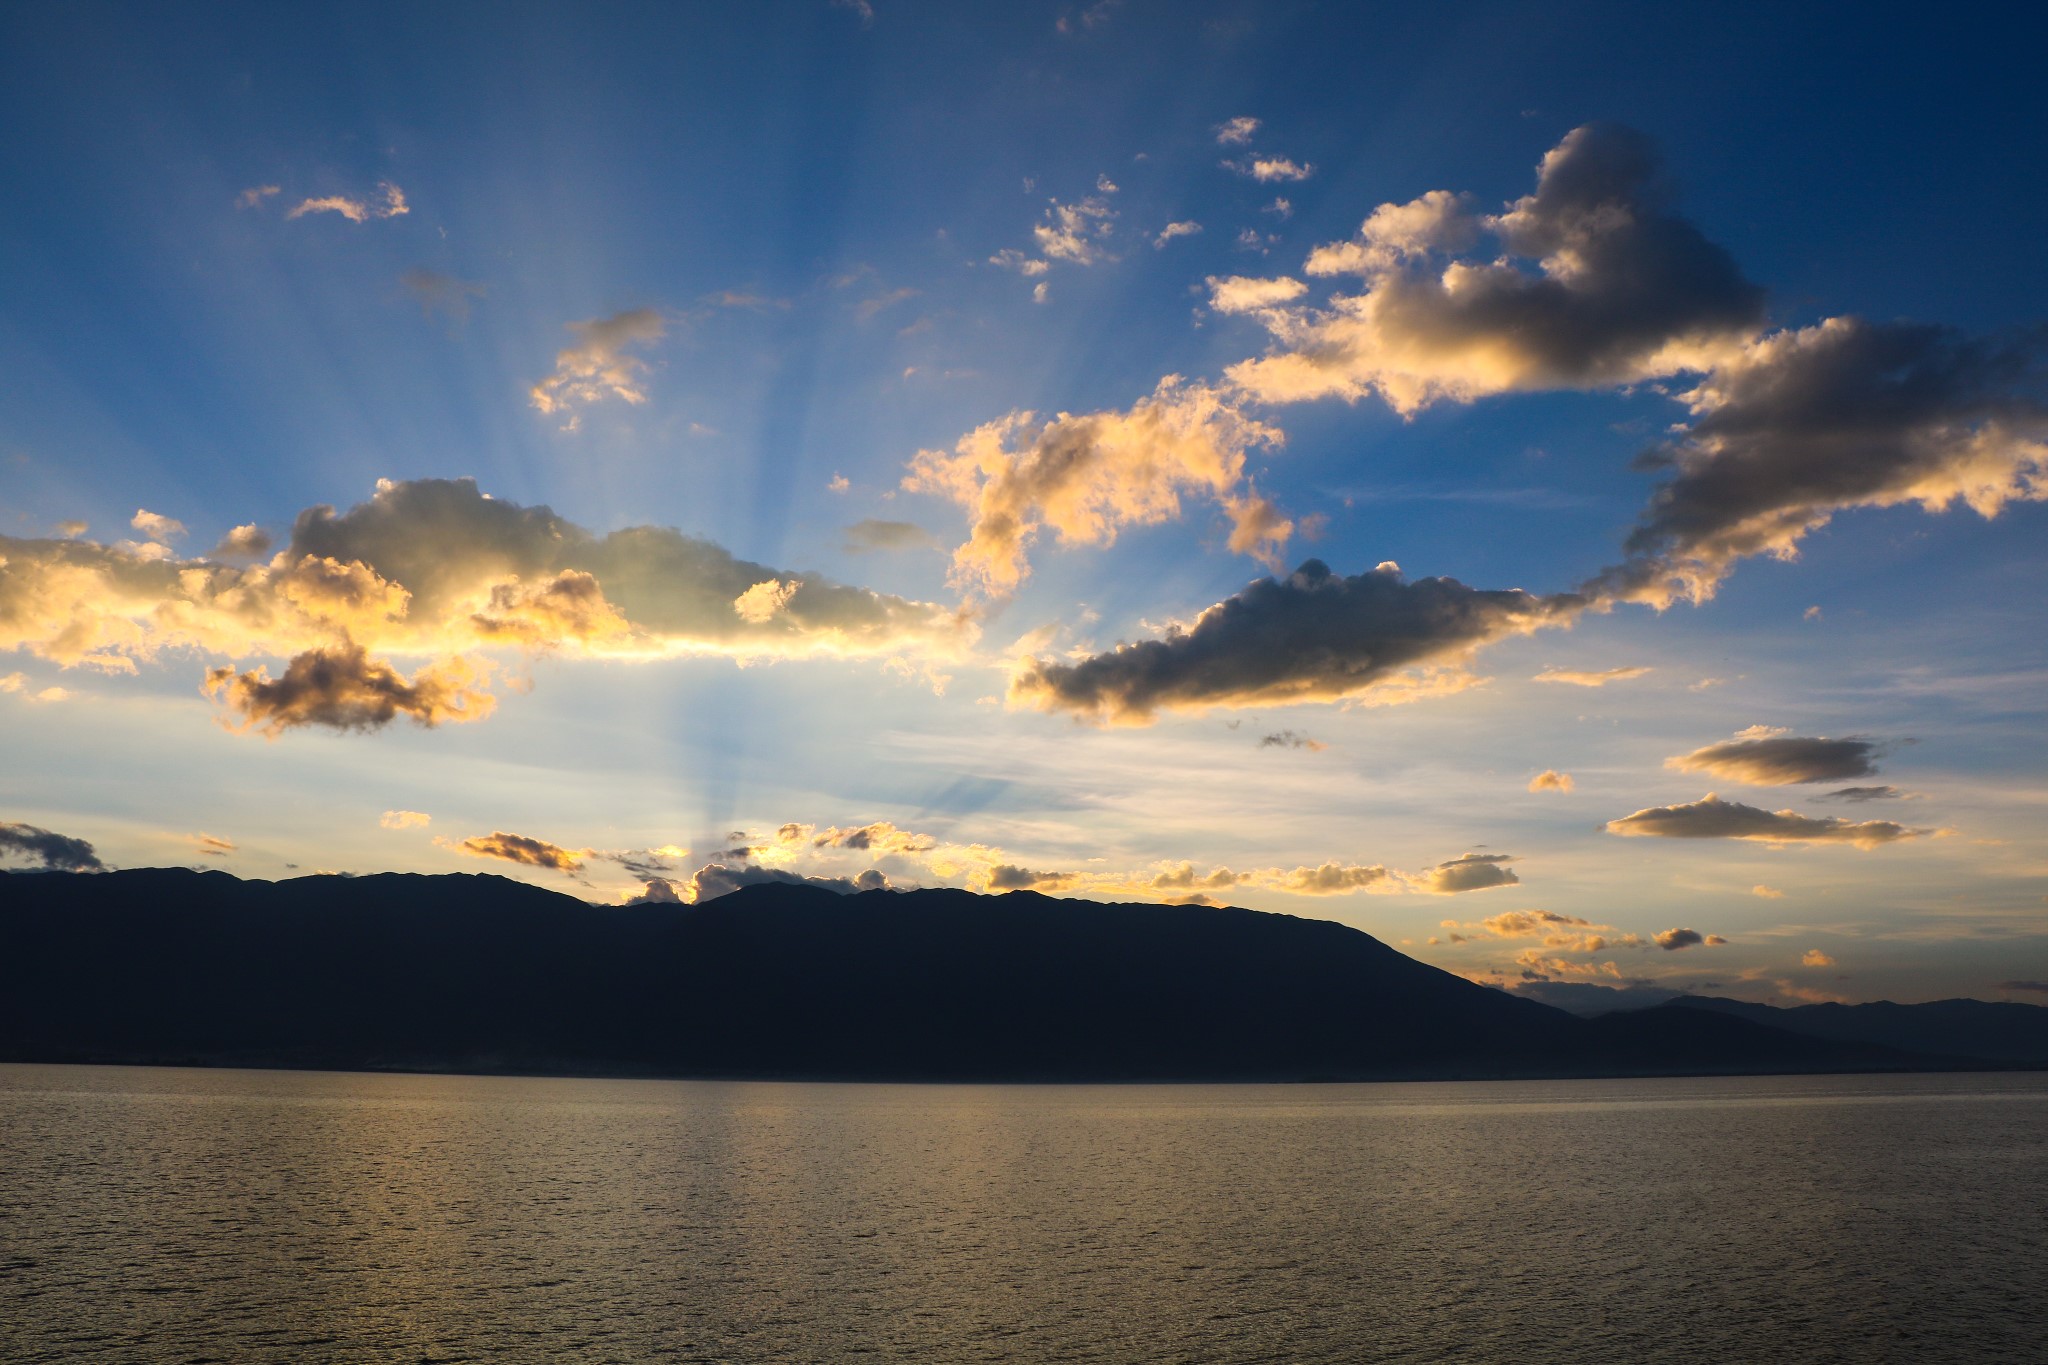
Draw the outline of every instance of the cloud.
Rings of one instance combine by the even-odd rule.
[[[1203,229],[1200,223],[1190,220],[1169,222],[1153,239],[1155,249],[1162,248],[1174,239],[1199,234]]]
[[[1706,940],[1702,934],[1690,928],[1672,928],[1656,933],[1654,939],[1659,948],[1666,951],[1676,951],[1703,944]]]
[[[381,483],[373,499],[344,512],[320,505],[297,517],[289,546],[266,563],[241,566],[85,541],[0,539],[0,650],[19,649],[60,664],[127,670],[181,648],[234,659],[282,659],[322,650],[327,664],[308,658],[293,679],[318,670],[353,697],[406,698],[413,714],[435,714],[389,664],[360,654],[440,660],[427,681],[470,677],[454,690],[481,693],[484,668],[445,662],[471,648],[505,646],[635,660],[717,653],[740,659],[812,656],[949,656],[973,640],[974,624],[957,609],[915,602],[737,559],[716,545],[663,528],[633,527],[597,537],[550,511],[487,497],[470,480]],[[253,676],[214,679],[229,695],[261,708],[283,688],[310,701],[312,695]],[[780,609],[758,620],[740,616],[733,603],[764,582],[779,583]],[[314,708],[336,718],[370,714],[346,705]],[[345,687],[336,668],[358,674],[362,686]]]
[[[1551,791],[1562,793],[1570,793],[1574,787],[1574,781],[1570,775],[1553,769],[1546,769],[1531,779],[1526,789],[1532,793]]]
[[[1055,21],[1055,31],[1064,36],[1072,35],[1077,29],[1091,31],[1107,23],[1123,0],[1097,0],[1094,4],[1087,6],[1074,15],[1063,14]]]
[[[273,739],[292,728],[320,726],[341,731],[367,731],[381,728],[402,714],[428,729],[445,722],[461,723],[485,719],[495,707],[496,697],[481,688],[489,669],[462,658],[451,658],[421,669],[409,680],[383,659],[371,658],[359,644],[308,650],[291,658],[282,676],[273,681],[265,667],[238,674],[232,665],[208,669],[204,691],[220,699],[234,720],[223,722],[239,732],[255,731]]]
[[[1227,146],[1242,146],[1248,144],[1261,126],[1259,118],[1240,116],[1225,121],[1214,129],[1215,138],[1218,145]]]
[[[846,528],[844,547],[850,553],[885,552],[939,548],[939,542],[931,533],[913,523],[868,518]]]
[[[1054,199],[1044,211],[1043,220],[1032,229],[1035,256],[1016,248],[1005,248],[988,258],[990,264],[1013,270],[1029,278],[1047,274],[1053,262],[1086,267],[1114,259],[1108,248],[1118,215],[1106,197],[1117,189],[1105,177],[1098,180],[1098,193],[1069,204]]]
[[[0,821],[0,856],[13,855],[34,859],[47,871],[103,872],[108,869],[98,857],[92,844],[85,840],[60,834],[25,823]]]
[[[575,406],[587,405],[615,398],[634,405],[648,401],[640,383],[648,365],[641,359],[627,353],[629,348],[650,345],[665,336],[666,322],[655,309],[639,308],[600,318],[566,324],[578,343],[557,352],[555,371],[529,390],[530,405],[545,414],[565,413]]]
[[[185,537],[188,533],[184,524],[172,518],[139,508],[131,519],[130,526],[140,532],[149,540],[161,544]]]
[[[387,219],[409,214],[409,208],[403,191],[391,181],[379,182],[378,188],[382,193],[382,202],[368,201],[337,195],[305,199],[286,214],[287,219],[295,220],[310,214],[336,213],[353,223],[360,224],[376,219]]]
[[[382,828],[396,830],[424,827],[431,823],[432,817],[426,813],[408,810],[386,810],[380,817],[379,823]]]
[[[1353,577],[1338,577],[1313,558],[1285,579],[1263,579],[1202,612],[1189,627],[1174,626],[1164,637],[1129,644],[1071,663],[1028,658],[1011,678],[1009,703],[1115,724],[1150,724],[1158,711],[1307,703],[1354,698],[1373,704],[1390,704],[1464,689],[1479,681],[1462,667],[1473,649],[1504,637],[1568,623],[1584,605],[1582,598],[1472,589],[1448,577],[1407,582],[1393,563]]]
[[[1784,891],[1763,884],[1757,884],[1751,888],[1751,894],[1760,898],[1769,899],[1779,899],[1784,897]]]
[[[1328,745],[1309,736],[1289,729],[1283,730],[1263,736],[1259,742],[1259,748],[1282,748],[1303,749],[1313,752],[1321,752],[1327,749]]]
[[[1383,865],[1331,860],[1320,864],[1237,871],[1221,865],[1199,873],[1189,861],[1164,861],[1136,870],[1037,871],[1024,859],[991,845],[952,843],[881,820],[863,826],[824,828],[793,822],[780,825],[770,837],[758,838],[736,831],[731,838],[744,845],[721,856],[747,859],[752,865],[794,876],[800,866],[848,852],[866,855],[874,863],[897,859],[944,883],[961,883],[978,892],[1028,889],[1107,900],[1134,899],[1180,903],[1219,904],[1217,897],[1243,887],[1293,896],[1320,897],[1356,894],[1453,894],[1515,883],[1513,874],[1500,867],[1507,855],[1469,855],[1418,873],[1399,872]]]
[[[875,12],[869,0],[830,0],[831,6],[848,10],[856,15],[864,28],[872,25],[875,18]]]
[[[277,185],[262,185],[242,189],[235,198],[235,206],[239,211],[258,207],[266,200],[281,193],[281,187]]]
[[[1884,750],[1877,741],[1854,737],[1841,739],[1793,736],[1782,730],[1758,726],[1741,732],[1732,739],[1667,759],[1665,767],[1680,771],[1703,772],[1752,785],[1775,786],[1840,780],[1876,773],[1874,758]]]
[[[1994,989],[2005,991],[2048,993],[2048,982],[2025,980],[2009,980],[1996,983]]]
[[[1608,928],[1583,918],[1540,909],[1523,909],[1504,912],[1488,917],[1473,926],[1494,937],[1560,939],[1547,946],[1563,946],[1565,940],[1580,938],[1585,931]],[[1446,928],[1455,922],[1446,921]]]
[[[89,528],[88,523],[80,520],[65,520],[55,524],[53,531],[56,536],[61,539],[75,539],[83,536]]]
[[[1383,203],[1364,221],[1355,240],[1316,247],[1305,261],[1304,270],[1313,277],[1349,274],[1369,275],[1389,270],[1434,252],[1453,252],[1469,249],[1479,240],[1479,220],[1470,213],[1468,196],[1437,190],[1404,204]]]
[[[856,317],[862,321],[869,321],[884,311],[921,294],[920,290],[910,287],[903,287],[863,300],[855,309]]]
[[[182,836],[183,840],[193,845],[199,853],[206,856],[225,857],[238,852],[238,847],[232,840],[204,833]]]
[[[211,558],[219,558],[243,556],[250,557],[261,556],[272,548],[272,538],[254,523],[236,526],[226,533],[209,553]]]
[[[419,304],[423,315],[429,316],[438,312],[456,322],[466,321],[469,317],[472,300],[484,298],[488,288],[481,283],[467,281],[424,268],[415,268],[403,274],[399,280],[413,295]]]
[[[1825,968],[1837,965],[1835,959],[1818,949],[1810,949],[1803,954],[1801,960],[1801,966],[1808,968]]]
[[[786,843],[801,843],[807,841],[815,848],[841,848],[868,852],[876,856],[930,852],[938,847],[938,841],[931,836],[902,830],[889,821],[878,821],[863,826],[842,828],[834,826],[818,832],[808,825],[784,825],[778,831],[778,839]]]
[[[1453,894],[1519,884],[1519,878],[1506,864],[1512,860],[1512,855],[1466,853],[1423,874],[1416,881],[1416,888],[1434,894]]]
[[[1313,165],[1297,163],[1285,157],[1255,155],[1235,160],[1227,160],[1221,163],[1225,168],[1263,183],[1278,182],[1295,182],[1305,180],[1314,173]]]
[[[1898,799],[1905,795],[1896,787],[1891,785],[1847,786],[1817,798],[1824,800],[1840,800],[1860,803],[1875,800]]]
[[[1041,872],[1007,864],[1000,864],[990,870],[987,886],[990,891],[1029,890],[1051,891],[1066,888],[1074,883],[1077,874],[1069,872]]]
[[[1846,843],[1863,850],[1924,835],[1929,831],[1910,829],[1889,821],[1853,822],[1845,819],[1808,817],[1788,809],[1775,812],[1722,800],[1711,793],[1698,802],[1672,806],[1647,808],[1607,823],[1607,832],[1619,835],[1696,839],[1739,839],[1776,844],[1799,843]]]
[[[802,586],[800,582],[769,579],[752,585],[734,599],[733,608],[742,620],[754,625],[762,625],[773,621],[785,608]]]
[[[1588,687],[1600,687],[1612,682],[1631,680],[1645,675],[1654,670],[1646,666],[1624,666],[1598,671],[1586,671],[1556,668],[1548,668],[1533,677],[1532,681]]]
[[[1722,251],[1670,210],[1649,140],[1625,128],[1592,124],[1575,130],[1543,158],[1536,191],[1494,216],[1473,218],[1460,197],[1441,192],[1375,210],[1354,242],[1321,248],[1308,259],[1311,274],[1361,273],[1367,286],[1361,294],[1332,296],[1324,307],[1264,317],[1277,345],[1267,356],[1233,366],[1228,375],[1248,393],[1272,403],[1375,394],[1404,414],[1441,400],[1466,401],[1507,391],[1601,387],[1697,369],[1738,348],[1763,319],[1763,297]],[[1498,253],[1445,259],[1483,234],[1498,242]]]
[[[1238,276],[1225,277],[1209,276],[1206,281],[1210,291],[1210,306],[1217,311],[1228,314],[1254,313],[1290,302],[1306,292],[1307,286],[1301,281],[1286,277],[1272,278],[1257,278]]]
[[[964,435],[951,451],[921,450],[911,463],[903,488],[943,496],[969,509],[970,539],[955,551],[951,581],[966,590],[995,595],[1013,591],[1028,573],[1027,551],[1043,530],[1052,529],[1067,544],[1110,545],[1124,526],[1156,524],[1180,517],[1182,496],[1198,492],[1216,501],[1233,523],[1228,547],[1235,553],[1271,556],[1292,532],[1292,525],[1254,491],[1244,472],[1248,451],[1281,442],[1281,432],[1249,417],[1214,388],[1167,375],[1152,394],[1125,411],[1057,415],[1043,423],[1030,411],[1015,412]]]
[[[1380,865],[1345,865],[1331,862],[1314,867],[1299,867],[1290,871],[1274,869],[1246,875],[1243,880],[1292,894],[1314,896],[1344,894],[1359,890],[1380,888],[1395,889],[1401,884],[1399,876]]]
[[[459,841],[436,840],[444,846],[470,856],[496,859],[566,873],[578,872],[592,850],[570,850],[547,841],[517,834],[495,831],[488,835],[465,838]]]
[[[1692,423],[1646,458],[1674,472],[1653,496],[1625,545],[1629,558],[1598,580],[1606,594],[1662,605],[1678,599],[1706,600],[1739,559],[1761,553],[1792,559],[1802,538],[1845,509],[1916,504],[1933,513],[1961,503],[1989,519],[2011,502],[2048,499],[2048,405],[2042,400],[2044,335],[1980,341],[1934,326],[1834,318],[1807,329],[1783,331],[1756,339],[1680,397],[1694,414]]]
[[[28,679],[24,673],[17,671],[0,676],[0,693],[21,693],[27,688]]]
[[[879,870],[869,869],[852,878],[804,876],[774,867],[746,866],[735,868],[720,864],[710,864],[699,869],[678,893],[685,902],[700,903],[727,894],[744,886],[768,883],[778,883],[809,886],[842,894],[891,889],[887,877]]]

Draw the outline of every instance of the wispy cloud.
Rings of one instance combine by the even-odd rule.
[[[1621,666],[1609,669],[1593,671],[1558,668],[1548,668],[1533,676],[1532,681],[1596,688],[1615,682],[1631,680],[1643,676],[1654,670],[1647,666]]]
[[[378,184],[382,199],[360,199],[339,195],[306,198],[286,213],[287,219],[295,220],[313,214],[334,213],[358,225],[377,219],[388,219],[406,215],[411,211],[403,191],[392,182],[385,181]]]
[[[1259,119],[1247,116],[1240,116],[1228,120],[1214,128],[1215,139],[1219,146],[1247,146],[1262,124]]]

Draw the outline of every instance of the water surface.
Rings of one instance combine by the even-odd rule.
[[[1301,1086],[1079,1087],[840,1086],[0,1066],[0,1357],[10,1361],[637,1360],[1063,1360],[2039,1361],[2048,1330],[2048,1075],[2004,1075]]]

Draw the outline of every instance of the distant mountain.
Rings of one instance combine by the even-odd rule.
[[[1736,1017],[1816,1039],[1877,1044],[1916,1053],[1979,1058],[2008,1063],[2048,1065],[2048,1008],[2015,1003],[1956,999],[1904,1005],[1887,1001],[1850,1005],[1827,1003],[1781,1008],[1724,998],[1685,996],[1671,1002],[1672,1006]]]
[[[699,1076],[923,1080],[1264,1080],[1450,1078],[1905,1069],[1925,1062],[1897,1048],[1803,1036],[1703,1009],[1666,1007],[1590,1021],[1441,972],[1333,922],[1236,909],[1080,902],[1018,892],[996,897],[944,889],[842,896],[809,886],[758,885],[700,905],[599,906],[492,875],[315,877],[269,883],[181,869],[0,875],[0,1060]]]

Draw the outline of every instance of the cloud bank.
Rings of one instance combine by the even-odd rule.
[[[67,667],[125,671],[183,649],[233,660],[288,659],[283,673],[214,666],[205,681],[240,727],[272,735],[302,724],[361,731],[406,715],[426,725],[476,719],[489,711],[488,660],[460,656],[495,646],[635,661],[715,653],[742,660],[808,657],[951,657],[974,639],[974,626],[962,612],[737,559],[716,544],[664,528],[638,526],[596,536],[551,512],[487,497],[470,480],[381,483],[373,498],[344,512],[320,505],[298,515],[288,546],[265,563],[241,565],[79,540],[0,540],[0,649],[18,649]],[[383,656],[427,659],[411,677]]]

